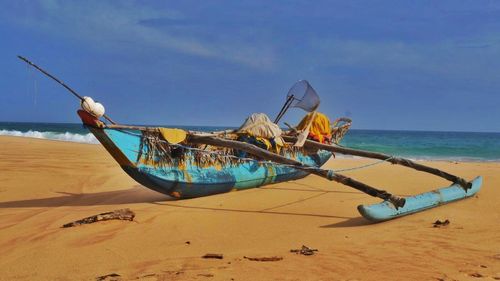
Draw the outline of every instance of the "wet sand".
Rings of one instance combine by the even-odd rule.
[[[248,190],[195,199],[176,201],[141,186],[124,173],[102,146],[14,137],[0,137],[0,280],[95,280],[100,276],[117,274],[102,280],[496,280],[500,280],[500,163],[485,163],[426,162],[430,165],[470,179],[482,174],[485,184],[476,197],[384,223],[373,224],[360,217],[356,205],[379,201],[347,187],[313,176],[300,180]],[[444,179],[385,163],[373,167],[344,174],[400,195],[410,195],[449,185]],[[134,222],[115,220],[62,229],[63,224],[89,216],[122,208],[129,208],[137,214]],[[377,160],[336,159],[326,164],[327,168],[348,168],[370,163]],[[312,256],[297,255],[289,251],[304,245],[319,250]],[[281,261],[261,262],[248,260],[243,257],[284,257]],[[433,228],[433,221],[450,219],[447,227]],[[223,254],[224,259],[201,259],[205,253]]]

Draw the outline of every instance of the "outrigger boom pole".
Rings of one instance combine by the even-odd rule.
[[[385,160],[390,163],[405,166],[420,171],[426,172],[443,178],[460,185],[466,191],[472,187],[472,183],[464,179],[432,167],[426,166],[404,158],[394,157],[381,153],[359,150],[338,146],[324,144],[310,140],[306,140],[305,147],[310,147],[318,149],[326,150],[332,152],[363,157],[368,158],[372,158],[381,160]],[[292,142],[296,140],[297,138],[289,136],[282,136],[284,140]]]
[[[68,86],[62,81],[57,78],[44,70],[38,66],[27,59],[19,55],[17,57],[38,70],[58,83],[68,90],[70,92],[76,97],[82,101],[84,100],[83,97],[78,94],[78,93]],[[105,114],[104,113],[103,117],[113,124],[116,124],[112,119]]]
[[[309,173],[314,174],[327,179],[331,181],[335,181],[356,189],[369,195],[391,202],[397,209],[403,207],[405,204],[405,199],[389,193],[384,190],[380,190],[353,179],[334,172],[331,170],[327,170],[306,165],[298,161],[284,157],[260,148],[254,145],[242,142],[224,139],[212,136],[200,136],[190,134],[187,141],[191,143],[205,144],[242,150],[260,158],[277,163],[294,166],[295,169],[302,170]]]

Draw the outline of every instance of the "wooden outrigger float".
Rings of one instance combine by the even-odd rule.
[[[383,221],[418,212],[447,203],[469,197],[478,192],[482,184],[482,177],[469,181],[443,171],[406,159],[378,153],[347,148],[338,144],[351,125],[350,119],[339,119],[339,123],[331,129],[332,143],[326,144],[306,138],[312,121],[316,115],[319,99],[307,81],[299,81],[290,91],[299,89],[305,96],[301,99],[296,99],[291,93],[275,121],[277,123],[294,101],[298,100],[295,105],[311,112],[308,116],[311,121],[299,131],[292,129],[277,137],[284,141],[282,149],[265,149],[255,143],[241,139],[241,132],[237,130],[207,133],[167,128],[121,125],[116,123],[108,116],[104,114],[104,108],[100,105],[94,108],[90,104],[92,100],[81,96],[61,81],[20,55],[19,58],[59,83],[81,100],[83,110],[77,111],[83,123],[95,136],[128,175],[147,188],[181,199],[212,195],[237,190],[260,187],[268,184],[294,180],[313,174],[354,188],[371,196],[381,198],[383,202],[372,205],[359,205],[358,209],[362,216],[372,221]],[[384,190],[373,187],[332,170],[320,168],[334,153],[338,153],[382,160],[432,174],[450,180],[453,185],[414,196],[400,197]],[[105,118],[109,123],[102,122],[99,117]]]

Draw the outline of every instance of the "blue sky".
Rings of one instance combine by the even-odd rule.
[[[299,79],[308,79],[323,100],[319,109],[333,118],[346,115],[354,119],[354,127],[364,129],[448,130],[459,131],[500,131],[500,1],[492,1],[177,1],[0,1],[0,89],[1,121],[79,122],[76,112],[79,103],[60,86],[32,70],[16,58],[18,54],[26,56],[64,81],[83,95],[91,96],[103,103],[109,115],[121,123],[238,126],[251,112],[264,112],[274,117],[280,108],[291,85]],[[285,119],[296,121],[303,112],[296,108]]]

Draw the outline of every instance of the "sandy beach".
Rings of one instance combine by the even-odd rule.
[[[442,161],[427,164],[470,179],[482,174],[485,184],[476,197],[388,222],[373,224],[360,217],[356,205],[379,201],[346,187],[312,175],[300,180],[248,190],[195,199],[176,201],[141,186],[125,174],[101,145],[95,145],[1,136],[0,142],[0,280],[95,280],[101,276],[114,274],[101,280],[500,280],[500,164],[487,162],[458,163]],[[384,163],[373,167],[345,174],[400,195],[412,195],[450,184],[437,177]],[[136,215],[134,222],[117,220],[102,222],[70,228],[60,228],[63,224],[89,216],[129,207]],[[336,159],[327,163],[327,168],[348,168],[370,163],[375,160]],[[307,256],[290,253],[303,245],[318,249],[315,255]],[[261,262],[249,260],[243,257],[283,257],[280,261]],[[447,219],[451,222],[447,227],[435,228],[432,222]],[[201,259],[207,253],[223,254],[224,259]]]

